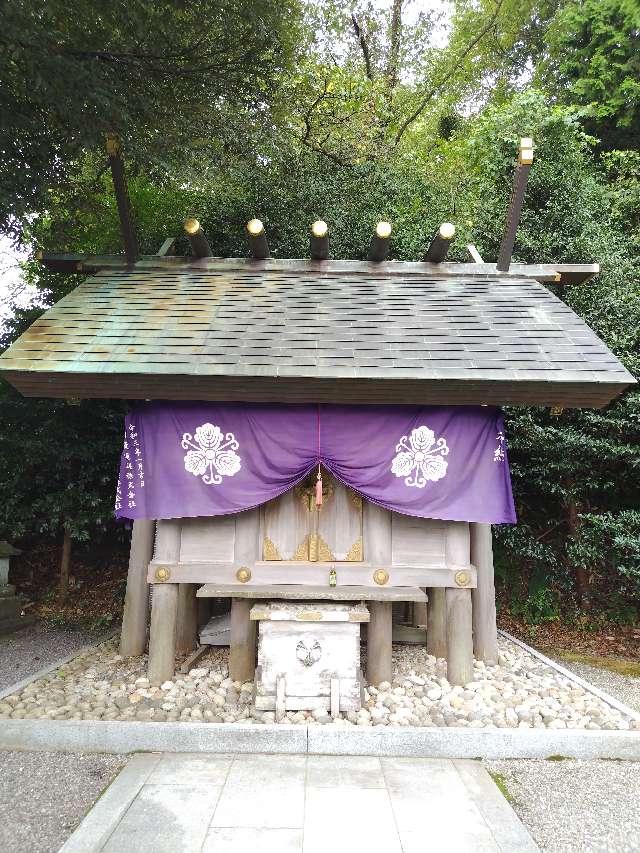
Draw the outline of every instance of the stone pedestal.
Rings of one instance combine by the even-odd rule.
[[[336,717],[340,711],[359,710],[362,702],[363,680],[360,668],[360,623],[369,621],[369,612],[363,604],[329,603],[299,603],[282,601],[257,604],[251,610],[250,619],[259,623],[258,664],[256,671],[256,708],[275,711],[279,720],[287,710],[309,710],[322,709]]]

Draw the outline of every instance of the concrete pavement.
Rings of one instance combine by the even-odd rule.
[[[363,756],[165,753],[134,756],[63,847],[61,853],[164,853],[245,853],[320,853],[365,850],[369,853],[437,853],[535,853],[536,845],[479,761]]]

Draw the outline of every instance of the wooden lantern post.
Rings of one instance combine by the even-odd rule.
[[[205,234],[198,220],[194,218],[188,218],[184,224],[184,229],[190,243],[193,254],[196,258],[212,257],[212,251]]]
[[[377,223],[373,236],[372,235],[368,256],[368,260],[372,262],[382,262],[387,258],[389,251],[390,238],[392,227],[390,222],[382,221]]]
[[[255,259],[265,259],[271,256],[264,226],[261,220],[255,218],[248,221],[246,227],[250,255]]]
[[[445,260],[446,257],[456,232],[455,226],[451,223],[446,222],[441,224],[438,230],[432,239],[424,257],[424,262],[439,263]]]
[[[508,210],[503,237],[500,246],[496,268],[501,272],[509,272],[519,219],[522,208],[524,196],[533,158],[533,140],[529,138],[521,138],[518,160],[514,177],[513,188]]]
[[[317,220],[312,224],[310,234],[310,255],[313,260],[327,260],[329,256],[328,226],[326,222],[322,220]]]

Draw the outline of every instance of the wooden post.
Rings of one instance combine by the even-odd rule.
[[[58,594],[58,602],[63,605],[66,601],[68,596],[69,582],[70,556],[71,552],[71,536],[65,527],[63,535],[63,540],[61,554]]]
[[[447,677],[450,683],[460,685],[464,684],[473,679],[473,646],[471,590],[462,588],[446,588],[446,639]],[[470,563],[470,539],[469,524],[465,522],[447,521],[445,540],[445,555],[447,567],[459,569],[461,574],[468,570]]]
[[[496,611],[491,525],[482,523],[470,523],[471,562],[477,568],[477,588],[472,590],[474,657],[489,663],[498,663]]]
[[[510,266],[516,235],[528,178],[533,158],[533,141],[529,138],[521,138],[520,145],[518,163],[515,170],[512,193],[507,214],[504,232],[499,251],[496,269],[502,272],[507,272]]]
[[[155,529],[155,520],[134,520],[133,525],[130,548],[129,564],[120,642],[120,654],[125,657],[142,655],[145,651],[147,636],[149,588],[147,580],[148,565],[153,556]]]
[[[386,259],[389,251],[390,238],[392,227],[390,223],[385,221],[377,222],[374,234],[372,237],[368,256],[368,260],[374,262],[381,262]]]
[[[446,588],[447,649],[447,680],[454,685],[463,685],[473,680],[472,610],[471,589]]]
[[[178,591],[178,602],[176,636],[176,650],[180,652],[188,652],[193,650],[197,644],[198,614],[196,594],[198,585],[187,583],[180,583]]]
[[[198,220],[194,218],[188,218],[184,224],[184,229],[189,240],[194,257],[198,258],[211,257],[212,251],[205,234]]]
[[[250,255],[256,259],[265,259],[270,257],[270,252],[265,230],[262,221],[256,218],[249,220],[246,226]]]
[[[483,259],[479,252],[474,244],[467,244],[466,248],[472,262],[478,264],[484,263]]]
[[[426,628],[427,624],[427,604],[425,603],[413,602],[413,618],[412,622],[415,627]]]
[[[250,620],[251,602],[246,599],[232,598],[231,603],[230,634],[229,677],[234,681],[244,682],[253,680],[255,671],[256,641],[255,634],[256,622]]]
[[[310,255],[313,260],[327,260],[329,256],[328,227],[327,223],[322,220],[317,220],[311,225],[310,242]]]
[[[372,601],[369,604],[370,618],[367,634],[367,681],[371,684],[376,685],[384,681],[392,682],[392,603]]]
[[[424,258],[424,262],[440,263],[445,260],[451,243],[455,235],[455,226],[451,223],[442,223],[431,241]]]
[[[178,585],[170,582],[153,584],[152,606],[150,630],[148,672],[150,681],[156,685],[173,677],[175,668],[176,628],[178,601]],[[178,562],[180,555],[181,525],[179,520],[162,520],[157,522],[155,557],[157,561]]]
[[[134,264],[138,258],[139,254],[138,242],[135,230],[128,190],[120,139],[116,134],[107,134],[106,145],[115,193],[126,259],[129,264]]]
[[[427,621],[427,653],[437,658],[442,658],[446,657],[447,646],[446,641],[446,597],[444,588],[428,588]]]
[[[165,583],[153,585],[150,631],[148,677],[152,685],[157,685],[173,678],[175,670],[176,622],[178,603],[178,584]]]
[[[206,597],[199,597],[201,598],[196,598],[198,619],[198,628],[200,629],[206,625],[211,617],[211,599]]]

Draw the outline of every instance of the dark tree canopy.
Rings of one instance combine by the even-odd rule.
[[[268,120],[269,107],[282,70],[287,67],[294,49],[298,9],[296,0],[167,0],[116,2],[101,0],[3,0],[1,13],[0,48],[0,228],[19,230],[24,216],[47,208],[49,194],[65,180],[70,166],[83,150],[104,146],[105,132],[121,132],[140,161],[161,163],[163,155],[195,142],[203,147],[237,144],[252,125]]]

